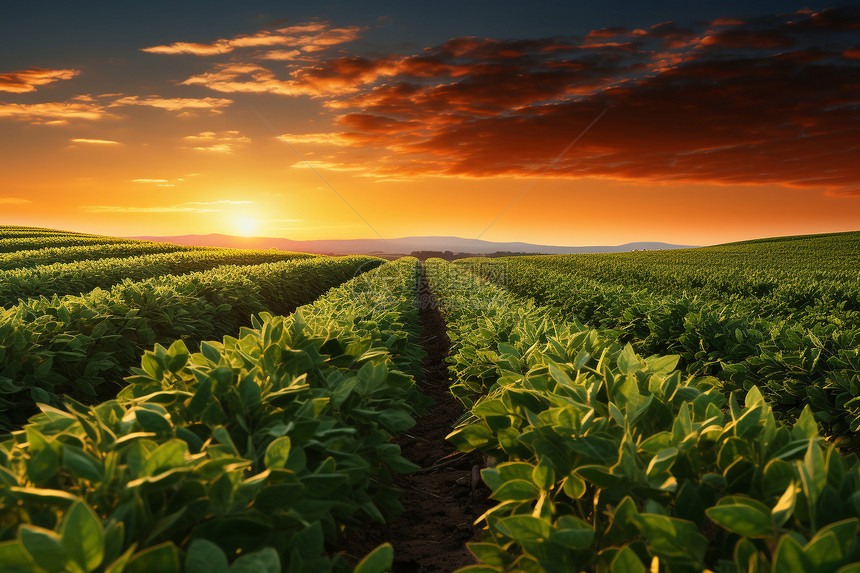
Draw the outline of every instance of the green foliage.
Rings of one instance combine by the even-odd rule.
[[[125,280],[108,290],[97,289],[85,295],[32,299],[0,312],[0,428],[12,426],[34,411],[34,403],[59,404],[58,395],[65,393],[80,401],[91,403],[115,394],[119,388],[123,373],[138,360],[143,349],[157,342],[167,344],[176,339],[182,339],[193,345],[198,341],[236,331],[247,323],[252,313],[267,311],[286,314],[318,297],[328,289],[350,278],[361,270],[379,265],[383,261],[367,257],[316,258],[248,266],[223,266],[207,271],[176,276],[167,275],[136,282]],[[157,368],[146,357],[143,368]]]
[[[157,253],[167,253],[189,251],[199,251],[210,250],[209,248],[174,245],[167,243],[136,241],[115,243],[103,243],[79,246],[53,247],[35,248],[31,250],[18,250],[11,252],[0,253],[0,269],[5,270],[59,263],[71,263],[86,260],[134,256]]]
[[[125,280],[139,281],[147,278],[170,274],[177,275],[206,270],[223,265],[250,265],[287,260],[311,258],[315,255],[280,251],[259,251],[235,249],[211,249],[116,258],[110,258],[80,261],[71,263],[58,263],[28,268],[0,271],[0,305],[6,306],[30,297],[76,295],[88,292],[96,288],[108,288]]]
[[[471,260],[466,264],[477,274],[506,287],[512,292],[557,309],[556,314],[610,331],[622,342],[629,342],[642,354],[678,354],[681,368],[689,375],[719,377],[726,390],[747,390],[756,385],[773,401],[778,415],[790,422],[808,405],[819,420],[833,433],[849,437],[860,428],[860,290],[856,270],[860,264],[860,233],[848,233],[787,240],[736,244],[692,250],[596,255],[575,255]]]
[[[67,399],[64,410],[42,405],[42,412],[0,444],[0,567],[3,571],[168,572],[349,571],[342,556],[325,557],[341,527],[372,519],[383,521],[401,510],[391,473],[415,469],[388,439],[412,425],[425,404],[412,379],[420,370],[422,351],[417,345],[417,260],[385,264],[344,284],[287,317],[262,313],[234,336],[204,343],[193,353],[181,339],[146,352],[117,398],[92,407]],[[364,559],[357,569],[369,573],[388,570],[393,558],[390,546],[383,545]]]
[[[724,397],[715,378],[684,378],[675,368],[677,357],[641,356],[611,333],[592,330],[577,324],[552,321],[553,311],[526,302],[454,265],[429,261],[431,287],[444,310],[454,348],[450,359],[454,393],[470,410],[470,415],[448,438],[463,451],[478,450],[498,460],[497,466],[483,470],[482,477],[498,503],[483,516],[488,528],[483,542],[472,549],[485,565],[463,571],[702,571],[727,572],[775,570],[833,571],[860,560],[860,464],[855,454],[843,457],[833,445],[825,445],[808,406],[792,427],[779,422],[758,388]]]
[[[0,253],[5,253],[53,247],[86,246],[100,244],[113,244],[138,242],[132,239],[126,239],[113,237],[101,236],[66,235],[43,235],[8,238],[0,235]]]

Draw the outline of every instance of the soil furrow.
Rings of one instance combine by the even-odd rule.
[[[476,540],[481,528],[472,524],[490,505],[487,499],[488,492],[477,474],[482,462],[480,454],[461,454],[445,440],[464,410],[450,393],[446,359],[450,348],[444,321],[426,282],[426,278],[422,276],[419,298],[422,329],[421,343],[427,353],[424,364],[425,376],[419,383],[423,392],[435,401],[427,414],[419,418],[415,427],[397,439],[405,457],[423,469],[411,474],[397,476],[394,483],[404,491],[401,498],[405,512],[388,524],[371,526],[349,535],[343,548],[348,555],[362,556],[382,542],[390,542],[395,550],[394,573],[413,573],[448,572],[476,563],[475,559],[465,546],[468,541]]]

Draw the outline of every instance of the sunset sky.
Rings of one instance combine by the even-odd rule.
[[[68,2],[4,3],[0,17],[0,224],[35,225],[114,235],[241,234],[298,239],[363,238],[439,235],[563,245],[618,244],[636,240],[703,245],[757,237],[860,229],[860,8],[817,2],[736,1],[512,2],[473,0],[418,2],[199,2]]]

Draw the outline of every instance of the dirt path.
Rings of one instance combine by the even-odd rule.
[[[362,556],[382,542],[391,542],[395,551],[394,573],[411,573],[450,572],[477,562],[465,546],[466,542],[474,540],[481,527],[471,525],[490,505],[487,500],[488,491],[480,480],[478,470],[481,466],[481,456],[476,453],[468,455],[458,453],[444,438],[452,429],[463,412],[462,406],[450,395],[446,361],[450,345],[442,317],[427,287],[426,281],[422,276],[420,317],[423,328],[421,343],[428,354],[424,362],[425,378],[419,382],[422,392],[436,400],[426,416],[418,418],[416,426],[395,441],[401,446],[404,457],[423,468],[420,472],[395,477],[395,484],[405,492],[400,496],[406,512],[387,525],[374,525],[349,537],[344,548],[347,554]]]

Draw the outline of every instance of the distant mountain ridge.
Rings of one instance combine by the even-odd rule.
[[[245,237],[222,234],[206,235],[148,236],[130,237],[135,239],[186,245],[257,249],[275,248],[282,250],[326,254],[408,254],[414,251],[448,251],[459,253],[487,254],[500,251],[542,254],[607,253],[640,250],[657,250],[691,248],[695,246],[669,244],[661,242],[635,242],[614,246],[583,246],[579,247],[542,245],[520,242],[497,242],[446,236],[406,237],[391,239],[296,240],[265,237]]]

